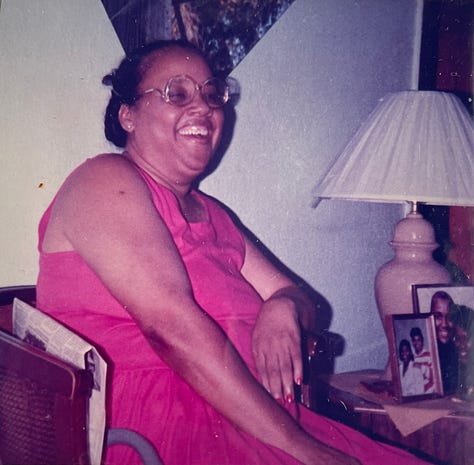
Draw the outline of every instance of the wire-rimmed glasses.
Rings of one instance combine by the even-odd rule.
[[[178,75],[170,78],[166,84],[163,90],[156,88],[151,88],[144,91],[139,97],[150,93],[157,92],[163,99],[167,103],[178,106],[184,106],[190,103],[194,98],[197,90],[199,91],[202,98],[210,108],[219,108],[225,105],[229,100],[229,87],[226,80],[216,77],[212,77],[208,79],[201,84],[197,83],[194,79],[186,75]]]

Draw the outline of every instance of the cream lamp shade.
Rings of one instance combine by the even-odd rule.
[[[417,203],[421,202],[433,205],[445,205],[474,206],[474,121],[455,94],[432,91],[404,91],[390,94],[383,98],[344,149],[333,165],[313,190],[315,205],[322,199],[339,199],[393,203],[409,203],[412,207],[408,216],[397,224],[391,244],[395,254],[394,258],[380,268],[375,278],[375,297],[382,322],[388,336],[388,318],[392,313],[413,313],[412,284],[445,284],[451,282],[447,270],[432,259],[432,252],[438,247],[432,226],[417,211]],[[385,374],[389,377],[388,367]]]
[[[404,203],[408,201],[440,205],[474,206],[474,131],[473,121],[464,106],[454,94],[431,91],[404,91],[390,94],[383,98],[342,152],[328,172],[313,190],[315,198],[325,198]]]

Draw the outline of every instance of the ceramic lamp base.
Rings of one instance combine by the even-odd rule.
[[[394,314],[409,314],[414,312],[412,292],[412,284],[446,284],[451,282],[449,272],[432,258],[432,253],[438,246],[435,240],[433,228],[429,222],[423,219],[422,215],[416,212],[411,212],[407,217],[399,222],[395,228],[394,237],[390,244],[394,250],[395,254],[394,258],[379,269],[375,279],[375,294],[377,305],[388,341],[389,332],[391,327],[389,323],[390,316]],[[383,379],[391,379],[390,363],[387,363]]]

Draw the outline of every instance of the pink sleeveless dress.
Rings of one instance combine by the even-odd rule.
[[[37,306],[92,342],[107,359],[112,373],[109,385],[107,413],[109,426],[133,429],[148,438],[155,446],[165,465],[295,465],[299,462],[278,449],[264,444],[236,428],[198,395],[160,359],[150,346],[130,316],[76,252],[43,253],[41,246],[54,200],[41,219],[39,227],[40,270],[37,285]],[[186,267],[197,302],[225,332],[257,378],[251,351],[251,333],[261,302],[260,297],[241,275],[240,270],[244,261],[245,247],[240,233],[223,209],[205,195],[196,191],[192,193],[206,208],[208,220],[201,223],[187,223],[181,214],[177,200],[171,192],[155,182],[145,173],[140,171],[150,190],[157,210],[169,229]],[[288,408],[306,430],[322,441],[358,457],[366,465],[412,465],[425,463],[400,450],[377,443],[344,426],[317,415],[301,406],[292,405]],[[113,446],[107,450],[105,461],[106,465],[132,465],[142,463],[134,452],[124,446]]]

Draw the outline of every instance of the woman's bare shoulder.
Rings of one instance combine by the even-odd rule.
[[[98,179],[105,177],[108,181],[121,180],[123,176],[127,179],[130,177],[134,178],[139,178],[137,169],[135,168],[133,163],[122,154],[108,153],[106,154],[102,154],[88,159],[75,170],[69,178],[73,181],[79,180]]]
[[[96,231],[107,226],[107,218],[116,218],[136,212],[139,219],[141,210],[147,206],[149,212],[153,209],[150,192],[147,188],[143,179],[131,162],[122,155],[114,154],[105,154],[89,159],[73,171],[62,186],[56,196],[50,218],[43,245],[45,251],[69,250],[73,248],[70,239],[92,228]],[[112,220],[110,228],[115,227]]]
[[[103,217],[106,213],[119,215],[121,211],[135,209],[137,205],[150,203],[151,195],[143,179],[131,161],[119,154],[104,154],[89,159],[73,171],[63,184],[56,196],[51,218],[52,224],[59,224],[63,226],[77,223],[82,218]]]
[[[144,194],[148,193],[143,179],[133,163],[123,155],[117,154],[103,154],[89,159],[73,171],[64,183],[58,194],[58,200],[66,199],[71,195],[76,201],[81,198],[87,198],[91,196],[98,195],[104,196],[127,193]]]

